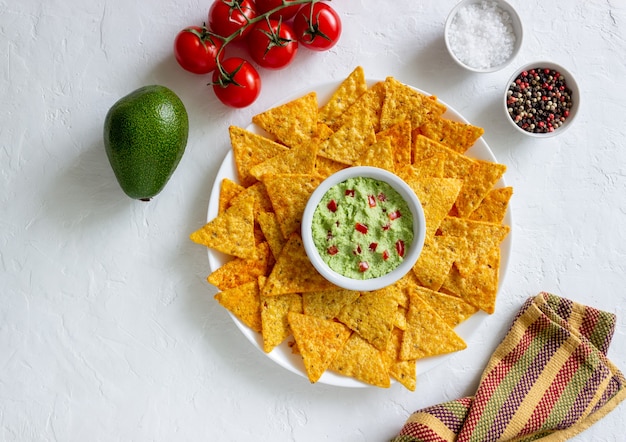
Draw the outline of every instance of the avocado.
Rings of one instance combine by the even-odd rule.
[[[131,198],[148,201],[163,189],[181,160],[187,144],[189,128],[188,114],[181,99],[169,88],[159,85],[148,85],[140,88],[118,100],[107,113],[104,124],[104,144],[107,155],[117,180],[123,191]]]

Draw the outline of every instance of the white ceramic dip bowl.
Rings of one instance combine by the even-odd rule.
[[[308,257],[315,268],[324,278],[341,288],[358,291],[369,291],[381,289],[394,283],[407,274],[412,268],[420,255],[424,242],[426,227],[423,209],[417,196],[410,186],[396,175],[383,169],[366,166],[357,166],[341,170],[324,180],[312,194],[305,208],[302,220],[301,231],[304,247]],[[361,261],[357,263],[363,275],[362,278],[349,277],[332,269],[322,257],[320,253],[327,253],[334,254],[328,250],[333,248],[332,241],[320,248],[316,244],[313,233],[313,226],[316,209],[328,210],[327,203],[325,208],[320,203],[331,188],[352,178],[369,178],[385,183],[391,187],[405,202],[412,215],[412,228],[413,238],[409,244],[402,244],[400,253],[396,247],[388,253],[398,253],[402,258],[397,266],[387,273],[373,277],[368,277],[368,272],[374,268],[368,268],[368,261]],[[381,226],[368,226],[360,223],[357,214],[350,222],[358,229],[363,229],[363,233],[369,228],[377,228]],[[369,207],[377,207],[381,210],[385,206],[380,202],[385,199],[377,200],[378,195],[372,195],[369,199]],[[390,213],[384,212],[391,222],[381,218],[381,222],[393,223],[397,216]],[[361,244],[362,249],[372,248],[375,253],[377,243]],[[360,245],[355,244],[355,255]],[[381,248],[377,253],[385,252]]]

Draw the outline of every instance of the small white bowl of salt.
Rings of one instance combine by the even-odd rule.
[[[444,38],[447,49],[455,62],[467,70],[482,73],[494,72],[503,68],[513,60],[519,51],[522,43],[523,31],[521,20],[513,7],[503,0],[461,0],[450,12],[445,24]]]

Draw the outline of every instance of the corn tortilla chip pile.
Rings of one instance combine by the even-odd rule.
[[[229,129],[237,176],[221,181],[218,216],[191,234],[191,240],[231,256],[231,260],[208,275],[208,281],[219,289],[216,300],[249,327],[262,335],[264,352],[269,352],[287,340],[293,352],[300,355],[309,380],[316,383],[327,369],[376,386],[388,388],[393,378],[413,392],[416,387],[416,364],[420,359],[462,350],[467,345],[453,328],[479,311],[494,313],[500,264],[500,246],[511,228],[503,223],[513,189],[495,187],[507,168],[503,165],[469,157],[466,152],[484,132],[480,127],[445,119],[446,107],[433,96],[427,96],[391,77],[368,87],[362,68],[357,67],[323,104],[313,92],[254,116],[252,121],[262,130],[258,133],[234,126]],[[370,292],[355,292],[334,286],[317,272],[305,254],[299,227],[306,202],[321,181],[338,170],[357,165],[368,165],[389,170],[404,179],[419,197],[424,209],[428,231],[423,251],[411,272],[394,285]]]

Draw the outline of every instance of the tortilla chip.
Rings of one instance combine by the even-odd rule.
[[[214,297],[218,302],[251,329],[257,332],[261,332],[262,328],[261,319],[260,294],[258,282],[259,281],[255,280],[239,286],[217,293]]]
[[[291,147],[299,146],[310,141],[315,135],[317,131],[318,111],[317,95],[314,91],[289,102],[270,109],[257,115],[253,116],[252,121],[285,145]]]
[[[509,202],[513,192],[512,187],[503,187],[501,188],[492,189],[485,197],[477,208],[469,215],[469,219],[487,222],[498,223],[502,223],[505,217]]]
[[[315,173],[324,179],[337,172],[350,166],[346,165],[348,164],[341,163],[334,160],[322,157],[318,155],[316,158],[315,167]]]
[[[195,242],[224,253],[242,258],[256,258],[256,244],[254,232],[254,198],[253,196],[238,201],[221,214],[190,235],[190,239]]]
[[[220,189],[218,207],[218,214],[223,212],[230,206],[232,199],[242,192],[245,188],[239,184],[225,177],[220,184]]]
[[[454,121],[444,118],[440,118],[429,122],[429,124],[424,124],[420,126],[420,130],[423,135],[431,139],[439,142],[460,153],[466,152],[484,133],[484,129],[467,123]]]
[[[390,380],[386,365],[381,351],[377,349],[359,335],[357,333],[353,333],[343,347],[337,356],[332,362],[329,368],[341,374],[355,378],[369,384],[384,388],[390,387]]]
[[[254,198],[254,213],[256,218],[260,212],[267,211],[273,211],[273,207],[265,186],[263,182],[256,182],[245,189],[231,200],[231,205],[236,204],[241,200],[244,200],[248,198]]]
[[[296,233],[291,234],[280,255],[276,258],[276,262],[263,288],[263,296],[273,296],[292,293],[301,293],[330,290],[337,289],[334,285],[321,276],[313,266],[306,255],[301,237]]]
[[[492,314],[495,310],[496,298],[499,280],[500,252],[499,246],[489,251],[488,255],[477,264],[472,273],[466,276],[462,275],[454,265],[452,269],[443,285],[441,290],[457,296],[489,314]]]
[[[379,350],[385,350],[393,326],[397,304],[395,300],[392,287],[369,292],[363,292],[360,297],[353,302],[345,306],[338,314],[337,319],[346,325]]]
[[[405,330],[407,326],[406,320],[406,316],[407,310],[406,308],[400,305],[398,305],[394,321],[394,327],[396,327],[401,330]]]
[[[458,213],[460,217],[466,217],[478,207],[484,198],[502,176],[506,170],[506,165],[480,160],[476,160],[480,168],[476,169],[468,176],[464,180],[463,186],[455,203]]]
[[[419,281],[423,286],[433,290],[439,290],[446,279],[450,270],[458,255],[467,248],[464,238],[452,236],[431,236],[426,239],[421,253],[413,268],[413,272]]]
[[[434,236],[441,222],[446,216],[452,207],[462,186],[462,181],[454,178],[421,178],[407,181],[407,184],[414,190],[420,201],[424,212],[426,223],[426,237]]]
[[[262,177],[267,174],[309,174],[313,173],[318,148],[318,144],[315,140],[301,145],[276,155],[267,160],[252,167],[249,172],[256,180],[262,180]]]
[[[365,153],[369,146],[376,141],[374,122],[367,114],[356,114],[353,118],[346,120],[344,124],[334,132],[332,136],[320,144],[319,148],[318,155],[344,164],[351,165],[358,163],[358,161]]]
[[[298,294],[288,294],[284,295],[266,297],[262,295],[260,299],[261,309],[263,348],[266,353],[271,352],[275,347],[283,342],[291,333],[287,316],[289,312],[302,313],[302,297]]]
[[[344,306],[351,303],[360,296],[360,292],[336,288],[338,289],[324,291],[303,293],[303,312],[308,315],[320,317],[324,319],[335,319]]]
[[[381,110],[380,121],[380,130],[384,130],[404,120],[409,120],[413,129],[419,128],[423,124],[438,118],[446,111],[446,107],[436,100],[435,96],[428,96],[407,85],[400,82],[392,77],[388,77],[385,81],[385,96]]]
[[[409,120],[404,120],[383,131],[377,133],[376,137],[378,141],[386,137],[390,137],[393,153],[393,160],[396,170],[399,170],[406,165],[411,164],[411,152],[412,148],[411,139],[411,124]]]
[[[358,98],[353,105],[348,108],[335,122],[333,125],[328,125],[335,131],[347,124],[352,124],[355,120],[364,119],[371,123],[375,132],[379,132],[380,118],[380,114],[385,94],[385,86],[383,82],[377,82]]]
[[[257,221],[268,244],[272,254],[275,257],[279,256],[286,241],[283,235],[275,213],[271,212],[262,211],[257,214]]]
[[[416,294],[426,301],[449,326],[453,328],[463,322],[477,312],[478,308],[458,297],[442,293],[418,286],[414,288]]]
[[[351,333],[350,329],[344,325],[334,321],[306,315],[294,312],[288,312],[288,323],[291,329],[298,348],[298,352],[302,355],[303,361],[308,378],[313,383],[317,382],[326,370],[341,351],[350,337]]]
[[[462,238],[466,241],[466,245],[465,250],[462,250],[455,260],[455,264],[459,272],[463,276],[469,276],[483,259],[488,256],[491,250],[495,248],[499,248],[500,244],[508,234],[510,230],[509,226],[499,224],[476,221],[454,217],[445,217],[438,228],[443,236],[454,236]]]
[[[407,314],[407,328],[404,332],[400,352],[400,360],[411,360],[453,352],[465,349],[467,345],[459,335],[423,300],[414,292],[409,294],[410,299],[409,308]]]
[[[236,126],[230,126],[229,129],[230,138],[239,182],[242,186],[247,187],[257,181],[249,172],[251,168],[257,164],[265,161],[282,152],[288,151],[288,148],[265,137]]]
[[[392,147],[390,138],[386,137],[378,140],[369,146],[365,153],[357,162],[360,166],[371,166],[387,170],[393,173],[395,170]]]
[[[319,109],[318,116],[319,121],[324,123],[332,127],[340,117],[361,95],[367,91],[367,83],[365,79],[363,67],[359,66],[352,71],[348,77],[344,79],[333,93],[328,102]]]
[[[262,242],[257,246],[256,257],[251,259],[236,258],[227,262],[213,272],[207,277],[207,281],[216,287],[220,290],[225,290],[256,280],[260,276],[267,276],[273,262],[271,258],[270,250],[267,242]]]
[[[418,282],[413,272],[409,272],[393,285],[394,287],[393,291],[397,304],[405,308],[408,308],[409,302],[408,295],[406,291],[406,288],[418,283]]]
[[[415,391],[416,385],[416,360],[410,360],[404,361],[399,359],[401,345],[403,337],[403,331],[398,328],[394,328],[386,349],[383,355],[389,374],[406,388],[410,391]]]
[[[442,144],[432,140],[422,135],[413,133],[412,142],[412,157],[415,164],[432,157],[442,155],[445,157],[444,168],[444,177],[466,179],[468,175],[472,174],[478,167],[476,160],[472,159],[452,150]]]
[[[263,183],[264,183],[282,232],[285,238],[294,232],[300,232],[300,228],[303,214],[308,200],[313,192],[322,181],[320,176],[308,174],[281,174],[279,175],[263,175]]]
[[[428,176],[444,178],[445,176],[446,156],[442,153],[436,153],[431,157],[417,161],[413,164],[413,168],[422,176]]]

